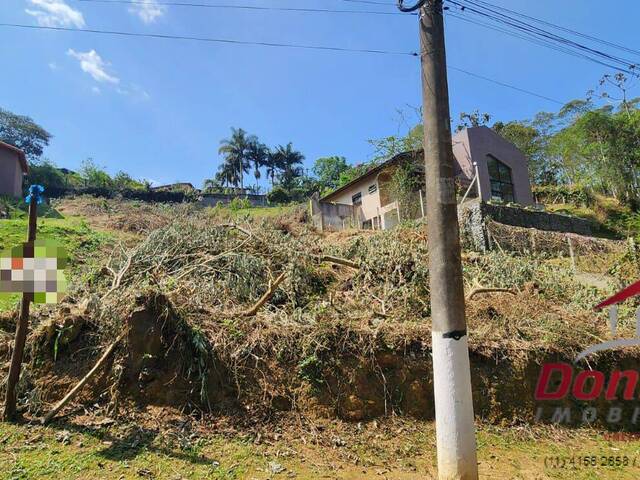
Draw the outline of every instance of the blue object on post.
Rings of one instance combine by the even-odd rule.
[[[31,204],[32,199],[36,199],[36,204],[41,204],[43,200],[42,195],[45,190],[43,186],[38,184],[34,184],[30,186],[28,192],[30,193],[26,196],[25,201],[27,204]]]

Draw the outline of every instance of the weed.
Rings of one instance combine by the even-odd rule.
[[[324,384],[323,375],[323,362],[314,354],[312,354],[303,359],[298,365],[298,375],[301,379],[310,383],[313,388],[319,388]]]

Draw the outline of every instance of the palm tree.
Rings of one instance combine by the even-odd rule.
[[[230,162],[225,162],[219,166],[218,171],[215,176],[215,180],[223,185],[231,186],[229,185],[237,186],[240,181],[240,177],[239,173],[235,164]]]
[[[247,132],[241,128],[237,129],[232,127],[232,133],[231,138],[221,140],[218,153],[224,156],[224,167],[221,166],[220,171],[226,171],[225,175],[227,180],[232,182],[235,187],[240,183],[240,188],[244,188],[244,173],[248,172],[250,168],[249,162],[247,158],[247,152],[251,137],[247,137]],[[231,175],[231,170],[235,170],[235,174]]]
[[[205,179],[203,185],[205,191],[209,192],[213,192],[221,190],[223,186],[223,182],[222,182],[220,177],[217,173],[214,178]]]
[[[275,151],[276,164],[280,171],[279,179],[281,184],[286,188],[291,188],[294,180],[304,174],[304,170],[301,166],[305,157],[301,152],[293,149],[291,141],[285,146],[279,145]]]
[[[277,150],[267,150],[267,155],[265,160],[265,164],[267,177],[269,177],[271,181],[271,186],[273,189],[275,182],[275,178],[278,173],[280,169],[280,163],[279,156]]]
[[[256,180],[256,192],[259,191],[258,182],[261,176],[260,168],[268,165],[268,149],[266,145],[258,141],[257,137],[251,135],[246,154],[247,159],[254,169],[254,176]]]

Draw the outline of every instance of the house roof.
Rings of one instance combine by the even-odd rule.
[[[351,181],[319,199],[322,201],[330,201],[332,197],[348,189],[355,184],[356,184],[365,178],[378,173],[390,166],[395,164],[402,159],[406,158],[409,155],[422,153],[421,149],[416,151],[410,151],[402,152],[393,156],[359,176]]]
[[[7,143],[0,141],[0,148],[2,148],[11,151],[17,155],[22,168],[24,174],[27,174],[29,170],[27,161],[24,152],[16,147]]]

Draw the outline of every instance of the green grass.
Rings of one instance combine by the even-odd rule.
[[[37,425],[0,423],[0,478],[10,480],[43,479],[216,479],[221,480],[283,478],[311,479],[320,478],[362,479],[366,478],[423,479],[435,476],[435,430],[432,422],[406,421],[400,423],[384,420],[380,426],[368,422],[358,427],[347,424],[326,425],[327,431],[323,441],[308,443],[311,438],[305,433],[306,438],[272,439],[256,444],[251,432],[224,435],[213,432],[197,434],[173,432],[164,434],[135,425],[104,427],[81,426],[69,423],[44,427]],[[507,429],[481,425],[477,433],[480,479],[556,479],[560,480],[613,479],[630,480],[640,477],[640,444],[637,440],[621,441],[608,440],[600,433],[588,430],[567,430],[539,427]],[[545,458],[556,457],[597,457],[597,466],[578,465],[555,468],[545,463]],[[626,466],[601,465],[602,458],[626,456],[631,463]],[[286,470],[275,474],[268,469],[274,461]],[[330,438],[341,438],[344,442],[336,448]]]
[[[53,240],[65,248],[69,257],[69,265],[66,271],[67,279],[71,278],[80,264],[99,261],[95,253],[112,238],[109,234],[98,232],[90,228],[84,219],[77,217],[62,217],[56,210],[52,210],[44,217],[38,217],[37,239]],[[16,215],[12,219],[0,219],[0,251],[8,249],[26,241],[28,220],[24,215]],[[0,296],[0,311],[7,311],[14,308],[19,298],[19,294],[8,296]]]
[[[207,208],[207,213],[212,216],[217,217],[229,218],[238,220],[243,219],[258,219],[271,218],[294,211],[300,205],[284,205],[264,207],[255,207],[235,209],[220,204],[217,206]]]
[[[106,234],[97,232],[90,228],[84,220],[78,217],[70,217],[66,218],[39,218],[37,224],[37,239],[43,239],[54,240],[66,248],[71,259],[81,253],[86,253],[96,250],[100,244],[110,237]],[[0,220],[0,250],[7,249],[26,241],[28,222],[26,218]]]
[[[630,236],[640,239],[640,213],[632,211],[629,207],[623,205],[616,199],[595,194],[593,203],[588,206],[568,203],[552,204],[545,204],[547,212],[564,214],[586,219],[594,223],[596,227],[596,233],[601,236],[621,238],[626,238]]]
[[[206,439],[181,438],[177,439],[161,436],[155,431],[146,430],[133,425],[127,428],[82,428],[71,426],[68,431],[62,428],[0,423],[0,478],[15,480],[40,479],[138,479],[142,478],[167,479],[187,478],[228,480],[244,478],[249,467],[257,471],[264,463],[251,444],[241,438],[233,440],[214,435]]]

